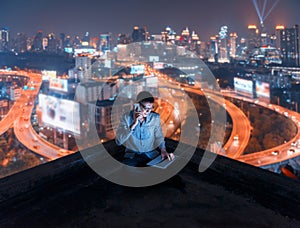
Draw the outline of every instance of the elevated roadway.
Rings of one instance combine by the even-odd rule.
[[[294,123],[297,128],[297,132],[294,137],[278,146],[268,149],[262,151],[258,151],[250,154],[240,156],[235,159],[255,166],[264,166],[282,162],[295,157],[300,156],[300,149],[292,145],[297,143],[300,138],[300,114],[296,112],[277,105],[267,103],[263,101],[259,101],[258,99],[245,98],[234,93],[227,92],[223,92],[223,96],[229,97],[251,103],[277,112],[278,114],[290,119]]]
[[[229,138],[223,147],[224,147],[226,153],[224,154],[228,157],[236,159],[242,155],[248,144],[250,138],[251,132],[251,126],[250,122],[248,118],[241,109],[240,109],[235,105],[229,101],[224,99],[225,98],[221,95],[217,95],[213,93],[207,91],[204,93],[209,95],[208,96],[220,105],[223,105],[230,116],[232,120],[232,129],[231,134]]]
[[[202,90],[198,88],[194,88],[191,86],[180,86],[180,84],[173,81],[167,81],[162,77],[159,82],[161,87],[165,87],[175,89],[182,92],[182,90],[196,94],[201,95],[205,95],[207,99],[211,99],[213,101],[226,108],[226,110],[231,117],[233,125],[231,134],[227,141],[223,147],[225,151],[221,150],[217,151],[219,153],[228,157],[236,159],[241,156],[248,144],[250,138],[251,128],[250,122],[246,115],[235,105],[229,101],[224,99],[223,95],[210,90]],[[234,140],[237,135],[239,140]]]
[[[292,144],[300,139],[300,114],[284,108],[280,106],[272,105],[260,101],[238,96],[235,94],[224,92],[221,95],[209,90],[202,91],[198,88],[188,87],[181,87],[178,83],[171,81],[166,81],[166,76],[160,78],[160,90],[163,87],[183,92],[183,90],[201,95],[205,94],[207,98],[212,100],[220,105],[225,107],[232,120],[232,131],[230,136],[224,146],[225,152],[217,151],[221,154],[255,166],[264,166],[284,161],[296,157],[300,155],[300,150],[294,149],[293,153],[291,152]],[[223,96],[235,98],[271,109],[289,118],[294,122],[298,129],[297,134],[290,140],[279,146],[266,150],[244,155],[242,155],[250,139],[251,127],[249,120],[239,108],[229,101],[225,100]],[[15,103],[8,113],[0,123],[0,133],[2,134],[13,126],[15,134],[19,141],[29,149],[38,154],[49,159],[55,159],[73,152],[61,148],[50,143],[39,136],[31,126],[30,118],[33,109],[33,105],[28,105],[35,100],[42,82],[41,74],[20,71],[18,72],[6,72],[11,75],[12,74],[29,77],[31,82],[35,88],[34,90],[23,90],[20,98]],[[170,121],[171,119],[162,112],[162,117],[166,120]],[[173,103],[172,96],[170,102]],[[238,140],[235,139],[237,135]]]
[[[21,96],[15,103],[10,110],[6,116],[0,123],[0,133],[2,134],[6,131],[11,127],[13,127],[16,138],[26,147],[35,153],[43,157],[47,158],[51,160],[56,159],[70,153],[75,152],[73,151],[65,150],[57,146],[50,143],[39,136],[33,128],[30,121],[32,112],[34,107],[34,103],[39,90],[42,83],[42,78],[40,74],[22,71],[11,71],[7,72],[0,72],[4,74],[24,76],[29,77],[29,84],[35,89],[23,90]]]

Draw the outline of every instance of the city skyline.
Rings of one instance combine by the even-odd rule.
[[[129,34],[132,30],[133,26],[146,26],[150,34],[156,34],[163,30],[167,25],[179,33],[186,27],[198,34],[201,40],[207,41],[209,37],[218,33],[221,26],[226,25],[229,27],[229,32],[237,32],[240,37],[246,35],[248,24],[260,24],[259,18],[252,0],[243,1],[233,0],[220,2],[216,0],[206,1],[199,1],[191,0],[185,1],[183,6],[181,1],[173,0],[171,5],[169,1],[156,1],[140,2],[135,0],[131,0],[124,2],[101,2],[93,0],[88,0],[83,4],[77,0],[73,1],[60,1],[56,0],[48,1],[36,1],[32,0],[25,2],[21,2],[13,0],[4,4],[0,10],[0,27],[8,27],[12,34],[19,32],[23,32],[29,35],[34,35],[38,30],[42,30],[46,33],[65,33],[72,36],[78,35],[82,35],[88,32],[93,36],[97,36],[102,33],[106,33],[110,32],[114,34],[122,33]],[[273,33],[277,24],[282,24],[288,27],[291,27],[296,24],[300,24],[300,16],[297,11],[300,6],[300,2],[296,0],[288,0],[286,1],[279,1],[272,10],[272,5],[275,1],[269,2],[266,6],[266,11],[271,10],[264,22],[267,32]]]

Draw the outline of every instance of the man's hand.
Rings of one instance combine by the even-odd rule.
[[[168,158],[169,161],[173,160],[175,157],[173,153],[169,153],[165,150],[167,149],[161,149],[161,153],[162,159]]]
[[[136,115],[135,119],[135,123],[138,123],[138,121],[141,122],[145,121],[144,120],[144,118],[141,112],[137,112]]]
[[[143,119],[143,115],[139,112],[135,112],[134,115],[134,120],[132,124],[130,126],[130,130],[134,130],[136,126],[137,126],[139,122],[142,122],[144,118]]]

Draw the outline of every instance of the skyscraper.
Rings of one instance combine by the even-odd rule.
[[[111,50],[111,35],[110,33],[108,34],[100,34],[99,41],[99,50],[104,53]]]
[[[17,33],[16,39],[15,40],[14,49],[18,52],[23,52],[27,51],[27,38],[25,34],[23,33]]]
[[[280,31],[280,46],[283,57],[283,65],[290,66],[300,66],[299,57],[299,27],[300,26],[296,25],[292,28],[286,28]]]
[[[199,56],[200,54],[200,48],[201,42],[199,37],[198,34],[195,33],[195,31],[192,31],[191,37],[191,41],[189,47],[190,50],[196,52]]]
[[[86,32],[81,41],[81,43],[83,46],[87,46],[90,45],[90,36],[89,32]]]
[[[60,33],[59,48],[62,50],[64,50],[66,46],[66,35],[64,33]]]
[[[132,41],[134,42],[138,42],[145,41],[146,39],[146,32],[144,28],[139,28],[138,26],[134,26],[134,28],[132,34]]]
[[[191,41],[190,32],[187,26],[186,28],[182,30],[181,34],[178,41],[177,40],[177,45],[184,46],[188,46],[188,45],[190,42]]]
[[[249,25],[248,27],[249,33],[248,38],[248,42],[247,49],[248,47],[248,52],[251,53],[255,50],[254,49],[259,47],[260,46],[259,37],[259,30],[258,30],[256,25]]]
[[[8,49],[9,37],[9,32],[8,28],[2,28],[0,32],[0,50],[3,51],[7,50]]]
[[[229,62],[228,54],[227,43],[227,37],[228,27],[226,26],[222,26],[219,32],[219,41],[218,39],[219,47],[219,51],[218,62],[223,62],[221,63],[228,62]]]
[[[175,31],[168,26],[161,32],[162,41],[165,42],[170,42],[174,44],[175,43],[176,33]]]
[[[31,47],[33,51],[42,51],[43,49],[43,32],[42,30],[38,30],[38,31],[34,38],[32,45],[32,47]]]
[[[278,50],[280,50],[280,36],[281,30],[285,29],[285,26],[281,25],[277,25],[275,29],[275,38],[276,36],[275,44],[275,48]]]
[[[59,42],[56,38],[54,34],[55,33],[50,33],[47,38],[48,40],[47,51],[50,52],[54,53],[58,51],[59,49]]]
[[[229,42],[230,47],[229,54],[231,58],[236,58],[237,54],[237,37],[238,39],[237,33],[230,33],[230,44]]]
[[[212,36],[211,38],[210,36],[209,49],[209,56],[208,61],[211,62],[218,62],[218,43],[217,41],[218,37],[216,36]]]
[[[131,43],[131,39],[128,35],[124,34],[118,34],[117,43],[118,44],[127,44]]]

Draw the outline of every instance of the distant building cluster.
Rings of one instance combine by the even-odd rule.
[[[114,122],[124,110],[130,107],[130,101],[124,101],[118,110],[112,110],[115,99],[121,88],[129,88],[131,93],[141,91],[144,86],[153,89],[154,95],[158,80],[153,77],[148,77],[131,87],[129,77],[142,75],[145,69],[143,65],[132,66],[128,73],[126,70],[117,72],[118,66],[115,62],[146,62],[158,70],[172,68],[167,59],[173,56],[179,57],[192,53],[196,55],[195,61],[201,59],[206,62],[217,63],[236,63],[253,67],[261,66],[276,67],[299,67],[299,29],[298,25],[288,28],[281,26],[277,26],[273,34],[266,33],[264,28],[259,28],[255,25],[248,25],[248,36],[241,37],[235,32],[231,32],[229,26],[222,26],[217,34],[210,37],[209,41],[202,41],[196,32],[187,27],[177,34],[169,25],[158,34],[150,34],[146,26],[142,27],[134,26],[132,32],[128,34],[119,34],[114,38],[110,32],[93,37],[87,32],[82,36],[71,37],[62,33],[58,36],[54,33],[46,34],[40,29],[32,38],[23,33],[17,33],[16,37],[10,37],[10,31],[6,27],[0,30],[0,52],[12,52],[16,54],[32,52],[39,53],[67,53],[75,59],[75,66],[68,70],[67,75],[59,76],[49,71],[43,72],[43,83],[37,104],[36,113],[38,121],[41,128],[38,133],[49,141],[66,149],[71,149],[74,142],[74,135],[89,134],[91,128],[95,127],[100,139],[114,139],[113,130]],[[292,91],[290,71],[294,77],[299,77],[300,71],[288,68],[284,70],[273,68],[272,74],[260,74],[251,70],[234,78],[234,88],[239,93],[285,106],[289,106],[298,111],[298,93]],[[200,76],[192,74],[194,68],[199,62],[192,62],[176,66],[179,71],[183,71],[187,74],[178,73],[181,81]],[[15,99],[19,94],[18,90],[13,90],[11,99]],[[82,120],[88,120],[93,116],[92,122],[82,122]],[[151,41],[156,41],[154,46],[150,48]],[[110,80],[113,76],[117,76],[118,80]],[[54,115],[59,112],[65,115]],[[142,59],[146,55],[150,59]],[[162,48],[165,44],[169,48]],[[143,42],[142,46],[137,44]],[[188,85],[194,83],[189,81]]]
[[[170,43],[185,47],[199,55],[201,59],[211,62],[224,63],[228,63],[234,61],[244,61],[253,65],[271,65],[300,66],[299,33],[299,26],[287,27],[280,25],[276,26],[273,32],[267,33],[265,28],[254,25],[248,25],[248,34],[244,37],[239,37],[238,32],[231,32],[229,26],[222,26],[217,34],[210,37],[210,41],[202,41],[195,31],[190,31],[188,27],[183,29],[180,33],[176,33],[169,25],[158,34],[150,34],[146,26],[141,27],[134,26],[132,32],[127,34],[118,34],[116,38],[110,33],[101,34],[97,37],[93,37],[87,32],[82,36],[78,36],[72,37],[63,33],[58,36],[54,33],[46,34],[40,29],[32,38],[23,33],[17,33],[16,37],[10,37],[10,30],[6,28],[2,28],[0,32],[0,52],[7,52],[12,51],[17,53],[28,52],[45,52],[56,53],[65,52],[76,55],[84,53],[88,53],[92,55],[104,55],[119,44],[127,44],[135,42],[148,41],[152,40]]]
[[[101,34],[97,37],[91,37],[88,32],[81,37],[77,36],[73,37],[67,35],[63,33],[60,33],[59,36],[53,33],[45,34],[42,30],[38,30],[36,34],[32,37],[27,36],[25,33],[17,33],[16,37],[11,37],[9,29],[3,28],[0,32],[0,52],[13,52],[17,53],[32,52],[41,52],[58,53],[65,52],[75,54],[87,53],[104,52],[111,50],[111,34]]]

